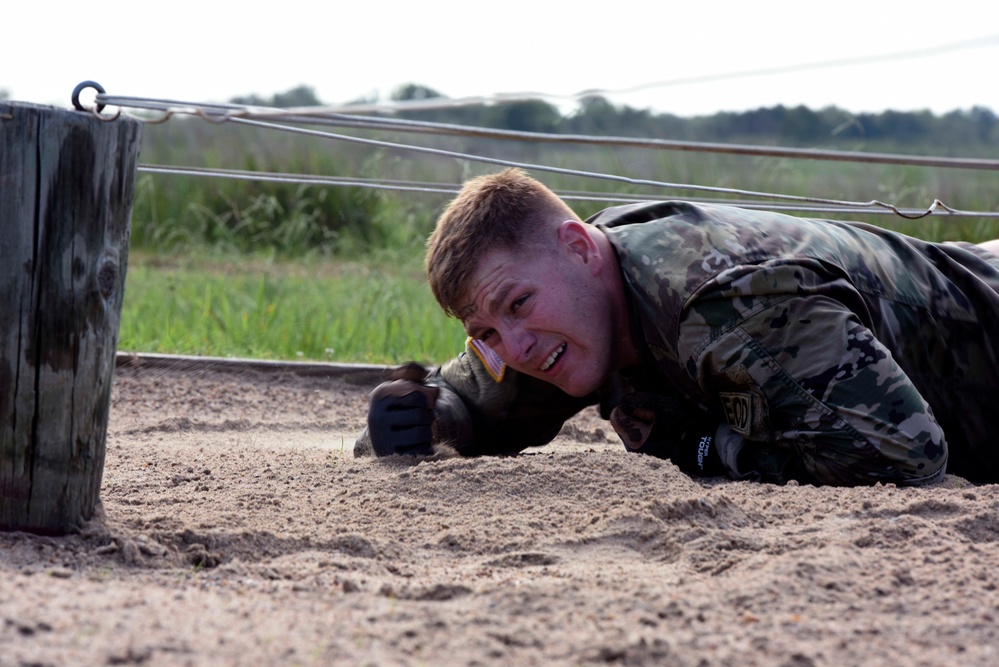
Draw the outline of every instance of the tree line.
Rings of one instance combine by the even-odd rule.
[[[885,111],[878,113],[852,113],[834,106],[814,110],[804,106],[786,107],[782,105],[739,112],[721,112],[706,116],[684,117],[616,104],[601,95],[581,98],[574,110],[566,113],[544,100],[525,100],[430,110],[399,112],[398,117],[429,121],[533,132],[639,137],[689,141],[833,147],[861,150],[865,148],[891,149],[906,152],[931,150],[944,155],[994,155],[999,143],[999,118],[991,109],[980,106],[937,115],[927,111]],[[302,85],[266,99],[256,95],[233,98],[232,103],[284,107],[322,105],[312,87]],[[400,85],[389,95],[392,101],[422,100],[448,97],[435,89],[414,83]]]

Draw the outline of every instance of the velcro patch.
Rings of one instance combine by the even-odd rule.
[[[484,367],[495,382],[501,383],[505,374],[506,365],[497,354],[482,341],[469,337],[466,342],[467,347],[471,349],[481,361]]]
[[[749,392],[724,392],[719,394],[726,422],[731,430],[745,437],[750,436],[754,430],[754,425],[762,420],[759,411],[760,407],[753,394]]]

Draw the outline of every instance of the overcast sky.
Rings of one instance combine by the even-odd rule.
[[[388,93],[401,83],[421,83],[454,98],[526,91],[568,96],[590,88],[617,91],[660,82],[636,92],[607,95],[613,102],[686,116],[777,105],[838,106],[855,112],[929,109],[937,113],[983,105],[999,112],[999,2],[959,0],[945,2],[848,0],[814,3],[781,0],[668,2],[511,0],[488,2],[469,0],[318,2],[303,1],[226,3],[180,0],[162,3],[106,0],[98,2],[7,2],[0,16],[3,52],[0,62],[0,85],[13,100],[68,106],[72,87],[87,78],[100,82],[110,94],[217,102],[252,93],[268,96],[305,83],[325,102],[333,104]],[[850,62],[774,74],[771,70],[843,61]]]

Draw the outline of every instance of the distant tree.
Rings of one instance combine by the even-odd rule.
[[[900,142],[912,143],[932,140],[935,117],[929,111],[913,112],[901,112],[893,110],[887,110],[879,114],[861,114],[857,116],[858,120],[863,126],[865,135],[872,139],[879,139]]]
[[[0,100],[6,100],[10,99],[10,94],[8,90],[4,88],[0,88]]]
[[[591,95],[580,99],[578,110],[567,119],[567,126],[571,132],[580,134],[603,135],[611,135],[616,134],[619,126],[618,109],[603,96]]]
[[[442,123],[475,126],[504,127],[502,118],[497,126],[496,116],[491,107],[479,104],[434,109],[402,111],[397,114],[403,118]],[[421,84],[407,83],[397,87],[390,95],[391,100],[399,102],[440,99],[447,100],[448,96],[437,90]]]
[[[391,92],[390,99],[393,101],[404,101],[446,98],[447,96],[432,88],[423,85],[412,83],[408,83],[399,86]]]
[[[269,98],[265,98],[255,94],[231,98],[230,103],[250,106],[291,107],[321,106],[322,102],[318,99],[313,88],[305,85],[301,85],[282,93],[278,93]]]
[[[252,106],[270,106],[270,101],[256,94],[251,94],[244,96],[237,96],[230,99],[229,102],[233,104]]]
[[[857,119],[855,115],[851,113],[833,106],[827,106],[819,112],[823,126],[827,132],[829,138],[834,140],[839,139],[859,137],[863,135],[864,128]]]
[[[736,114],[733,123],[740,133],[775,136],[779,134],[779,128],[786,118],[787,110],[782,104],[772,108],[762,108],[741,114]]]
[[[379,102],[379,98],[377,94],[370,94],[366,95],[362,95],[345,103],[344,106],[375,104]]]
[[[984,107],[976,106],[971,109],[968,115],[971,123],[975,130],[976,137],[978,141],[985,143],[995,139],[995,134],[997,126],[999,126],[999,119],[993,111]]]
[[[486,107],[483,120],[486,126],[518,131],[552,133],[556,131],[562,116],[556,107],[546,102],[539,100],[527,100],[522,101],[502,103]]]
[[[657,136],[675,140],[690,140],[692,137],[692,125],[687,118],[683,118],[672,114],[660,114],[651,119],[654,126],[653,136]]]
[[[794,108],[786,110],[778,129],[778,136],[780,140],[796,143],[805,143],[823,139],[829,133],[823,126],[819,115],[801,104]]]
[[[655,117],[646,109],[637,109],[626,105],[616,106],[600,95],[592,95],[581,98],[578,110],[564,121],[563,126],[567,132],[608,136],[636,136],[649,137],[666,136],[676,128],[672,121],[677,117],[666,115]]]
[[[280,107],[293,107],[322,106],[323,103],[317,97],[314,90],[311,86],[304,85],[300,85],[284,93],[275,94],[273,98],[273,106]]]
[[[814,111],[802,105],[791,108],[782,105],[739,112],[720,112],[709,116],[681,117],[669,114],[653,115],[649,110],[614,104],[604,96],[592,95],[581,99],[575,112],[564,118],[557,107],[540,99],[392,112],[400,117],[441,123],[549,133],[564,133],[668,138],[693,141],[802,145],[849,143],[851,147],[873,143],[892,149],[937,150],[949,153],[992,151],[999,141],[999,117],[990,109],[983,107],[954,111],[938,117],[928,111],[907,112],[893,111],[854,114],[833,106]],[[233,98],[231,102],[248,105],[286,107],[321,105],[312,87],[303,85],[267,98],[255,94]],[[430,86],[406,82],[389,93],[392,101],[448,100],[448,96]],[[364,98],[351,103],[376,102],[378,99]],[[9,92],[0,88],[0,99],[6,99]]]

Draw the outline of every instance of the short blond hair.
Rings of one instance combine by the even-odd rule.
[[[545,247],[544,231],[555,227],[564,220],[579,220],[578,216],[551,190],[519,169],[511,168],[498,173],[477,177],[467,181],[439,218],[427,244],[426,268],[430,286],[438,303],[449,316],[459,317],[459,310],[469,283],[484,255],[491,250],[532,251]]]

